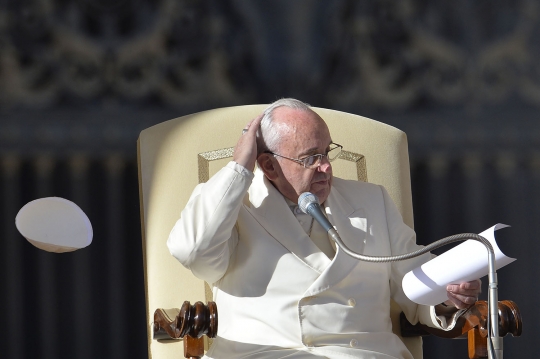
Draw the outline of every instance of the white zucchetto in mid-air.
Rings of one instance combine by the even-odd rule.
[[[71,201],[58,197],[48,197],[31,201],[21,208],[17,215],[15,220],[17,229],[31,244],[40,249],[50,252],[60,253],[72,251],[86,247],[91,244],[93,235],[92,227],[88,218],[81,208]]]

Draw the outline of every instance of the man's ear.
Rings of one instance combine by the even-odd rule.
[[[257,160],[259,168],[260,168],[268,179],[272,181],[276,179],[278,177],[278,173],[277,170],[274,156],[268,153],[263,153],[258,156]]]

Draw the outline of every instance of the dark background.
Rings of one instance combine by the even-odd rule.
[[[513,225],[498,234],[500,248],[518,261],[499,271],[499,298],[516,300],[525,319],[522,338],[505,338],[505,358],[532,358],[539,317],[533,305],[539,293],[534,283],[540,277],[537,263],[540,204],[540,42],[540,4],[534,0],[411,0],[335,1],[161,0],[0,0],[0,322],[0,351],[3,358],[147,358],[142,260],[135,144],[140,130],[169,119],[216,107],[271,102],[282,97],[296,97],[313,105],[356,113],[396,126],[408,133],[416,226],[420,243],[429,243],[448,235],[463,232],[480,232],[498,222]],[[94,242],[86,249],[66,254],[52,254],[37,250],[18,233],[13,222],[18,211],[27,201],[46,196],[64,197],[77,203],[88,215],[94,228]],[[466,340],[425,339],[425,358],[467,358]]]

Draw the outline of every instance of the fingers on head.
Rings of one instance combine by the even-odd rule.
[[[262,114],[258,116],[257,117],[252,119],[246,124],[245,129],[249,129],[253,123],[254,124],[260,123],[261,120],[263,115]]]
[[[263,117],[263,114],[260,114],[260,115],[253,119],[250,123],[260,123]]]

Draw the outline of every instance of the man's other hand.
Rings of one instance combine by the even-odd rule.
[[[444,303],[449,306],[453,305],[458,309],[466,309],[473,305],[478,299],[478,297],[481,292],[481,283],[480,279],[462,283],[458,284],[449,284],[446,289],[447,289],[448,300]]]

